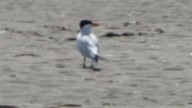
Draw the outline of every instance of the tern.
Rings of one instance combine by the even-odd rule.
[[[92,33],[91,28],[94,26],[99,26],[99,24],[97,23],[92,22],[91,20],[85,19],[83,20],[81,20],[79,24],[80,28],[80,31],[77,36],[77,47],[79,51],[83,57],[83,68],[86,68],[86,58],[88,58],[92,60],[91,68],[96,69],[96,64],[98,63],[99,59],[105,59],[99,55],[99,42],[97,37]]]

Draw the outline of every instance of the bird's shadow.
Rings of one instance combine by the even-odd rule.
[[[82,68],[87,69],[88,69],[92,70],[96,72],[101,71],[101,68],[97,67],[90,66],[86,66],[82,65]]]
[[[5,105],[0,105],[0,108],[19,108],[17,106]]]

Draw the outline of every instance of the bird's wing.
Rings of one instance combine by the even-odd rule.
[[[83,55],[84,56],[91,58],[94,58],[96,54],[97,56],[98,54],[98,48],[95,44],[94,40],[88,36],[81,36],[77,38],[78,49]]]
[[[97,37],[93,34],[90,35],[92,36],[90,36],[93,43],[97,48],[99,53],[100,48],[99,45],[99,41]]]
[[[91,34],[90,37],[92,42],[97,46],[99,45],[99,42],[97,37],[93,34]]]

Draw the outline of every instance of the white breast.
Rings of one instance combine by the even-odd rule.
[[[96,56],[94,55],[98,55],[99,51],[98,39],[97,38],[94,34],[91,33],[90,35],[82,35],[80,32],[77,37],[77,47],[80,52],[82,55],[91,59],[92,59]]]

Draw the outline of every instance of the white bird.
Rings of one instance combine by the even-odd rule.
[[[98,63],[99,59],[105,59],[99,55],[99,42],[97,38],[91,31],[91,27],[94,26],[98,26],[99,24],[86,19],[82,20],[81,20],[79,25],[80,27],[80,32],[77,36],[77,47],[79,51],[82,55],[84,59],[83,62],[83,68],[86,68],[86,58],[88,58],[92,60],[91,68],[96,69],[95,65]]]

